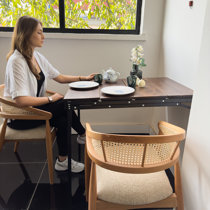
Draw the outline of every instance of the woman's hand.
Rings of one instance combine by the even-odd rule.
[[[82,81],[84,77],[84,80],[88,80],[86,81],[91,80],[92,80],[97,73],[93,73],[89,75],[85,77],[86,76],[82,76],[80,77]]]
[[[49,97],[51,97],[53,102],[57,101],[64,98],[65,97],[61,94],[57,93],[54,94]]]

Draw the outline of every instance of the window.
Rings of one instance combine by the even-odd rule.
[[[44,0],[40,1],[36,0],[0,0],[0,31],[12,31],[17,19],[23,15],[29,15],[37,18],[43,23],[44,31],[47,32],[80,33],[93,33],[116,34],[140,34],[141,8],[142,0]]]

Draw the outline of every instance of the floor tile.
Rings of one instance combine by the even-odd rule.
[[[55,173],[56,178],[55,179],[55,184],[51,186],[43,181],[46,179],[46,172],[44,172],[41,179],[34,196],[30,206],[29,210],[46,209],[63,210],[69,209],[80,210],[86,210],[87,208],[87,204],[85,200],[84,191],[84,173],[73,175],[72,180],[72,190],[74,195],[72,204],[71,206],[70,201],[68,187],[68,178],[67,173]]]
[[[15,210],[26,209],[29,204],[30,201],[40,176],[42,170],[44,165],[42,164],[0,164],[0,172],[1,170],[0,177],[0,209],[8,209]]]
[[[86,203],[84,194],[85,190],[84,172],[77,174],[72,174],[72,187],[73,201],[75,201],[70,206],[70,201],[68,187],[68,173],[66,172],[55,172],[54,170],[54,185],[50,187],[49,183],[47,165],[45,165],[40,181],[29,208],[30,210],[43,209],[65,210],[66,209],[84,210],[87,209],[87,203]],[[77,159],[76,155],[73,159]]]
[[[32,141],[28,142],[20,142],[19,146],[18,147],[18,153],[20,157],[22,162],[45,162],[46,160],[46,149],[45,142],[43,141]],[[5,143],[1,152],[0,153],[0,164],[3,163],[9,163],[13,162],[14,163],[19,161],[16,156],[14,152],[13,153],[14,143],[12,142],[7,142],[9,143]]]

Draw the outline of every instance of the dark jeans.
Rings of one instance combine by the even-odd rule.
[[[56,127],[57,129],[57,141],[59,153],[59,155],[64,156],[68,155],[67,154],[68,143],[67,142],[67,115],[65,107],[65,103],[64,100],[60,100],[55,102],[46,104],[45,105],[34,107],[36,108],[47,111],[52,113],[53,117],[50,120],[50,125]],[[7,125],[11,128],[21,130],[29,129],[37,127],[45,123],[45,121],[41,120],[11,120],[11,122]],[[73,110],[72,115],[72,128],[80,135],[85,133],[85,130],[80,121],[78,117]]]

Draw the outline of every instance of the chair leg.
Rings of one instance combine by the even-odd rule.
[[[91,167],[90,182],[88,201],[88,210],[96,210],[96,200],[97,194],[96,196],[97,191],[96,180],[96,164],[93,162],[92,161]]]
[[[52,139],[50,126],[49,121],[50,120],[46,120],[46,149],[47,153],[48,167],[49,178],[50,184],[53,184],[53,157],[52,146],[52,142],[51,137]]]
[[[181,180],[180,169],[179,162],[177,162],[174,167],[175,171],[175,191],[177,195],[177,210],[184,210],[184,204],[182,190],[182,184]]]
[[[14,151],[16,154],[17,150],[19,143],[20,142],[16,141],[14,147]]]
[[[7,119],[5,119],[3,123],[2,130],[1,128],[0,135],[0,150],[1,152],[5,139],[6,130],[7,124]]]
[[[89,186],[90,177],[91,161],[87,153],[87,149],[85,144],[85,187],[86,201],[88,202]]]

